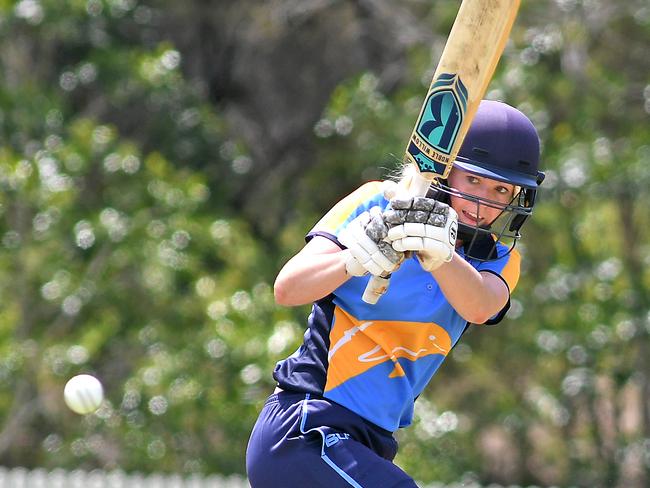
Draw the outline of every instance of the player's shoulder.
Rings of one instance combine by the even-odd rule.
[[[503,256],[490,265],[488,268],[502,277],[508,285],[511,292],[514,290],[519,280],[521,268],[521,254],[516,248],[512,248]]]
[[[510,243],[506,243],[497,240],[494,244],[495,248],[492,252],[499,256],[495,259],[499,260],[503,259],[505,263],[506,262],[511,259],[517,260],[521,260],[521,255],[517,248]]]
[[[361,197],[371,198],[379,194],[383,195],[383,186],[384,182],[379,180],[372,180],[364,183],[353,192],[353,194],[356,194]]]
[[[512,261],[517,263],[518,264],[520,263],[522,258],[520,253],[518,249],[514,248],[509,252],[508,257],[510,262],[511,259]]]
[[[341,202],[351,205],[363,207],[367,209],[372,206],[386,204],[383,192],[383,182],[378,180],[372,180],[364,183],[344,198]]]
[[[368,181],[336,203],[321,219],[312,229],[311,233],[324,231],[334,235],[349,222],[360,214],[375,206],[385,207],[388,202],[383,198],[382,181]]]
[[[504,269],[508,269],[510,272],[519,273],[522,258],[520,252],[515,248],[505,245],[500,242],[496,242],[496,255],[499,257],[494,257],[491,259],[481,259],[480,256],[470,260],[474,267],[480,271],[487,270],[501,274]]]

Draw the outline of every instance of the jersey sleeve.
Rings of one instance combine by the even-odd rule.
[[[520,272],[521,257],[518,251],[513,249],[508,255],[496,260],[482,262],[475,268],[480,272],[485,271],[490,272],[500,277],[506,284],[511,294],[514,290],[519,280]]]
[[[378,181],[372,181],[364,184],[356,190],[341,200],[324,215],[308,233],[306,236],[306,242],[317,236],[322,236],[330,239],[338,244],[338,236],[341,230],[352,220],[365,211],[375,206],[379,206],[383,209],[388,205],[388,201],[384,198],[382,188],[382,182]]]
[[[508,288],[510,296],[518,283],[520,272],[521,257],[518,251],[513,249],[509,254],[497,260],[481,262],[476,268],[479,272],[488,272],[497,276],[503,280]],[[505,306],[494,316],[485,322],[486,325],[497,325],[505,316],[510,307],[510,297]]]

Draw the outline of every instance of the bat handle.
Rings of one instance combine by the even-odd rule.
[[[362,297],[363,301],[369,304],[376,304],[383,294],[386,292],[390,282],[390,275],[384,276],[372,276],[368,282]]]

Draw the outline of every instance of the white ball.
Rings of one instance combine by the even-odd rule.
[[[71,378],[66,384],[64,390],[64,398],[65,402],[70,409],[75,412],[82,415],[91,413],[97,410],[103,401],[103,388],[98,379],[93,376],[86,374],[81,374]]]

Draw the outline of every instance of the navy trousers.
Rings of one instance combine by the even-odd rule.
[[[248,477],[252,488],[337,488],[418,488],[413,479],[392,462],[397,452],[397,443],[390,433],[369,423],[348,409],[322,398],[300,393],[280,392],[268,398],[253,429],[248,446],[246,460]]]

